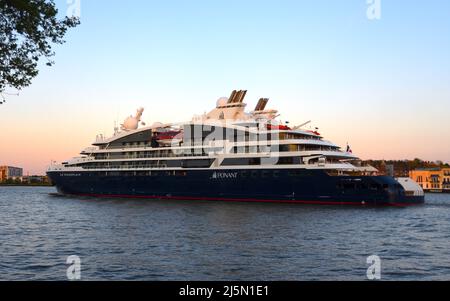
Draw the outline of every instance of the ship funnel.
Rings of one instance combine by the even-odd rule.
[[[233,90],[228,101],[228,104],[235,103],[242,103],[244,99],[247,92],[247,90],[241,90],[239,91]]]
[[[236,94],[235,99],[234,97],[233,103],[238,103],[240,99],[242,96],[242,90],[239,90]]]
[[[269,100],[269,98],[260,98],[256,106],[254,111],[263,111],[265,108]]]
[[[239,100],[236,102],[241,103],[242,103],[247,93],[247,90],[242,90],[244,91],[240,91],[241,93]]]
[[[237,91],[235,90],[233,90],[228,100],[228,102],[229,104],[234,102],[235,97],[236,99]]]

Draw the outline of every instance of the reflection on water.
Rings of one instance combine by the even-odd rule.
[[[374,253],[382,258],[382,280],[428,280],[433,279],[450,280],[450,194],[427,194],[427,205],[407,208],[364,208],[278,204],[232,203],[201,201],[133,200],[64,197],[55,194],[54,188],[0,187],[0,231],[1,243],[0,280],[25,279],[66,280],[66,257],[77,254],[82,260],[82,280],[130,279],[134,280],[366,280],[366,258]]]

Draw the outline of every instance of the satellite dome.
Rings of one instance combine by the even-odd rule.
[[[225,106],[228,102],[228,98],[226,97],[222,97],[218,99],[216,103],[216,107],[218,107]]]
[[[143,108],[139,108],[137,111],[136,115],[135,117],[131,116],[127,117],[121,126],[122,126],[122,129],[126,131],[135,130],[139,127],[139,123],[141,119],[144,109]]]
[[[125,120],[123,124],[123,128],[126,130],[136,130],[138,128],[139,122],[135,117],[130,116]]]

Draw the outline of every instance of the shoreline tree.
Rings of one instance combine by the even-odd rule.
[[[80,23],[78,17],[66,17],[60,21],[57,17],[58,11],[53,0],[0,0],[0,100],[0,104],[4,102],[4,97],[5,89],[12,88],[18,91],[25,87],[29,86],[34,78],[38,75],[38,63],[42,57],[47,60],[46,65],[51,66],[55,63],[51,59],[55,54],[52,50],[53,44],[63,44],[65,35],[68,29],[76,26]]]
[[[425,161],[418,158],[413,159],[415,160],[364,160],[363,162],[372,166],[376,168],[382,172],[386,172],[385,171],[387,165],[392,165],[394,169],[395,176],[409,177],[409,171],[422,168],[449,168],[450,164],[439,160],[435,162],[429,161]]]

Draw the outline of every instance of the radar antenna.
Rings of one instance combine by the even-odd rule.
[[[313,121],[310,120],[300,125],[294,127],[294,129],[299,129],[307,125]]]

